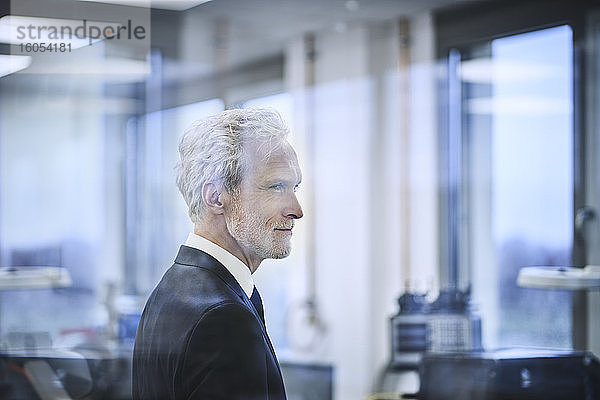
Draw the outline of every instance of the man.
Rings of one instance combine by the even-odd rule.
[[[187,130],[180,144],[180,161],[177,167],[177,184],[188,206],[194,230],[180,249],[173,266],[168,269],[148,300],[139,324],[135,342],[133,368],[133,399],[198,399],[209,400],[262,399],[277,400],[287,398],[278,362],[264,324],[262,302],[251,277],[265,258],[285,258],[290,252],[290,240],[295,220],[304,215],[294,192],[302,179],[296,154],[286,139],[288,130],[278,113],[265,109],[235,109],[211,117]]]

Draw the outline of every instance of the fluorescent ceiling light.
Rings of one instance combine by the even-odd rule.
[[[96,2],[110,4],[131,6],[140,7],[160,9],[165,9],[178,11],[182,11],[210,1],[212,0],[141,0],[81,0],[79,1]]]
[[[46,46],[52,44],[63,44],[70,45],[70,50],[90,45],[101,40],[100,38],[90,38],[90,27],[94,27],[102,30],[107,27],[111,27],[115,29],[122,24],[116,23],[62,19],[21,16],[10,15],[0,18],[0,42],[14,44],[14,45],[39,44],[44,43]]]
[[[97,60],[81,59],[69,60],[59,56],[45,58],[44,63],[36,63],[30,68],[23,73],[40,74],[55,74],[76,76],[81,75],[89,75],[98,77],[102,77],[103,81],[112,83],[121,82],[142,82],[150,75],[151,71],[150,64],[145,61],[116,58],[106,58],[99,62]]]
[[[17,72],[26,68],[30,65],[32,61],[32,57],[28,56],[8,55],[0,55],[0,77],[8,75]]]

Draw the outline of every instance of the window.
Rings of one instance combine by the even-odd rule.
[[[188,216],[186,205],[176,186],[174,168],[178,159],[178,146],[185,129],[195,121],[200,120],[223,110],[223,102],[218,99],[213,99],[150,113],[129,121],[127,136],[126,196],[127,244],[126,289],[129,294],[146,294],[150,292],[173,261],[181,244],[185,242],[188,234],[192,229],[192,224]]]
[[[61,77],[40,74],[26,78],[36,87],[46,87],[45,91],[31,92],[22,89],[17,83],[3,80],[0,104],[0,225],[0,265],[20,267],[43,266],[65,267],[71,276],[72,286],[55,289],[1,290],[0,327],[3,347],[24,347],[23,338],[30,342],[28,346],[61,346],[70,331],[91,333],[94,327],[106,322],[97,305],[104,289],[98,282],[118,280],[120,263],[114,262],[111,251],[119,240],[118,234],[112,234],[114,204],[118,202],[119,194],[107,191],[108,182],[120,178],[114,171],[114,165],[108,154],[118,153],[118,149],[110,146],[109,135],[102,131],[103,114],[100,107],[90,106],[95,95],[101,92],[98,80],[91,78],[82,83],[71,77]]]
[[[471,279],[473,300],[482,311],[484,345],[489,348],[523,345],[571,348],[571,293],[520,288],[516,284],[519,268],[529,265],[570,265],[573,216],[573,193],[572,60],[573,56],[571,28],[567,25],[553,28],[497,39],[468,49],[460,54],[456,70],[461,92],[460,131],[463,153],[461,206],[464,212],[462,237],[468,241],[459,260],[465,264]]]
[[[531,290],[517,288],[514,283],[516,265],[566,265],[581,266],[598,263],[600,225],[597,218],[600,195],[598,191],[598,53],[598,5],[579,0],[568,4],[557,0],[548,0],[542,5],[536,1],[481,3],[438,12],[435,16],[437,36],[437,52],[448,74],[440,83],[440,157],[448,172],[441,170],[441,277],[449,286],[470,287],[483,312],[485,346],[490,347],[508,345],[538,345],[599,351],[598,297],[596,293]]]
[[[304,224],[299,224],[295,231],[293,241],[293,253],[288,257],[281,260],[264,260],[259,269],[253,274],[253,278],[261,293],[265,307],[265,317],[271,339],[276,349],[285,349],[289,347],[287,332],[287,316],[290,300],[287,287],[284,283],[291,280],[289,270],[300,263],[299,253],[305,249],[304,236],[300,227]],[[257,107],[268,107],[277,110],[290,128],[290,135],[288,139],[295,146],[293,127],[292,96],[287,92],[249,99],[241,105],[242,108]],[[302,203],[301,193],[298,193],[300,203]]]

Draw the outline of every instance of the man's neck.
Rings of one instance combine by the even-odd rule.
[[[249,269],[251,273],[254,273],[258,268],[262,260],[254,259],[248,254],[244,254],[246,253],[234,238],[230,234],[224,221],[203,221],[195,223],[194,228],[194,233],[216,244],[227,251],[232,254],[244,263]]]

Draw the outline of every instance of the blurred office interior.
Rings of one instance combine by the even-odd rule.
[[[410,393],[426,398],[444,398],[425,386],[433,354],[501,354],[494,351],[541,351],[555,358],[577,356],[594,365],[600,353],[600,304],[598,271],[572,281],[571,276],[600,263],[600,125],[599,114],[600,6],[591,1],[529,0],[152,0],[4,0],[0,9],[0,279],[0,392],[11,398],[129,398],[131,349],[143,304],[193,227],[174,181],[174,167],[183,130],[195,121],[230,107],[274,107],[286,118],[305,178],[297,195],[305,211],[294,236],[291,257],[265,261],[253,276],[264,298],[267,327],[285,371],[289,399],[383,399]],[[86,38],[52,38],[49,26],[81,26],[86,21]],[[524,267],[565,267],[558,279],[542,282],[535,269],[520,281]],[[90,27],[123,27],[123,38],[92,37]],[[530,367],[519,369],[520,391],[538,383]],[[417,344],[402,346],[397,329],[407,329]],[[563,375],[580,394],[578,376]]]

